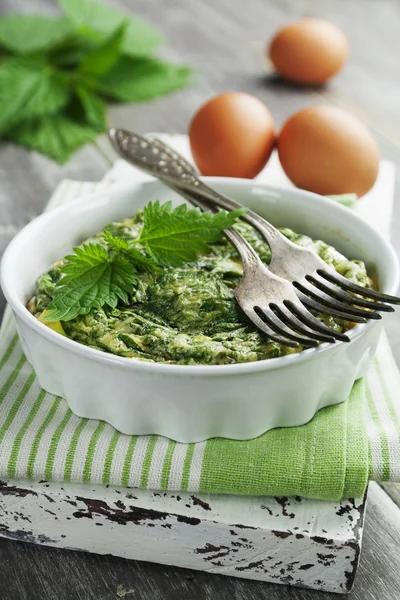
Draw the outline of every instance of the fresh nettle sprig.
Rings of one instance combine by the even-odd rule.
[[[41,15],[9,14],[0,19],[0,136],[38,151],[63,164],[79,146],[91,141],[106,128],[106,105],[107,101],[134,102],[148,100],[183,87],[189,83],[191,74],[186,66],[167,64],[151,54],[161,40],[159,34],[147,24],[117,9],[93,0],[58,0],[64,15],[53,18]]]
[[[219,240],[224,229],[231,227],[246,209],[241,209],[231,212],[221,211],[215,214],[210,212],[202,212],[198,209],[188,209],[186,205],[181,205],[173,210],[171,201],[163,204],[157,201],[144,207],[143,214],[143,226],[139,237],[131,240],[112,235],[108,230],[103,232],[104,241],[100,243],[87,243],[73,249],[75,253],[65,257],[66,262],[61,270],[62,276],[57,284],[55,294],[42,321],[69,321],[80,315],[87,314],[91,309],[107,306],[115,309],[119,301],[127,303],[136,286],[138,273],[143,270],[160,272],[164,267],[177,267],[196,260],[198,255],[210,251],[209,244]]]

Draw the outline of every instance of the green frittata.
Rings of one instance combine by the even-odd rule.
[[[47,323],[53,329],[86,346],[124,357],[162,363],[189,365],[216,365],[249,362],[281,356],[303,350],[289,348],[269,339],[250,324],[237,305],[233,291],[241,279],[242,267],[238,254],[225,238],[212,244],[210,253],[200,255],[196,261],[180,267],[166,267],[158,271],[141,270],[138,274],[138,281],[130,294],[128,304],[120,301],[116,308],[106,307],[92,310],[69,321]],[[363,286],[373,286],[363,263],[355,260],[349,260],[332,247],[321,241],[316,241],[287,229],[281,229],[283,234],[297,244],[314,248],[322,259],[347,278]],[[37,280],[34,295],[28,303],[28,309],[37,317],[43,316],[53,298],[65,260],[61,259]],[[137,238],[143,225],[143,214],[140,210],[135,217],[109,224],[106,230],[127,240]],[[264,262],[268,264],[271,256],[269,248],[256,231],[241,220],[235,226],[256,250]],[[353,324],[329,317],[320,316],[321,320],[338,331],[347,331]],[[87,240],[105,246],[104,231]]]

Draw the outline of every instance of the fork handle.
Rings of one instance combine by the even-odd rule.
[[[197,196],[202,196],[208,204],[212,203],[228,211],[244,207],[242,205],[212,189],[199,179],[193,167],[175,150],[160,140],[151,136],[144,137],[136,133],[120,129],[113,128],[108,131],[110,139],[115,149],[124,159],[153,176],[164,181],[164,183],[173,185],[176,191],[196,192]],[[286,238],[271,224],[253,211],[249,210],[241,217],[258,230],[268,243],[273,254],[277,254],[291,242]]]

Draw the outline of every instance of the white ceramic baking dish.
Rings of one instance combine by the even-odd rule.
[[[125,434],[160,434],[182,442],[194,442],[217,436],[239,439],[253,438],[272,428],[305,424],[320,408],[345,401],[355,380],[364,374],[374,354],[382,325],[381,321],[356,326],[349,334],[351,343],[325,344],[298,354],[251,363],[216,366],[185,366],[150,363],[116,356],[92,349],[59,335],[35,319],[24,306],[33,292],[35,279],[53,263],[90,235],[100,230],[111,221],[132,215],[149,201],[172,199],[175,204],[183,203],[182,199],[156,181],[131,184],[99,192],[85,199],[81,199],[39,217],[24,228],[9,245],[2,262],[1,284],[13,311],[23,348],[45,390],[66,399],[72,411],[80,416],[105,420]],[[366,262],[370,272],[384,292],[395,293],[398,286],[398,262],[393,250],[385,239],[354,213],[331,200],[304,191],[279,189],[249,180],[207,178],[212,186],[255,210],[278,226],[286,226],[332,244],[350,258],[360,258]]]

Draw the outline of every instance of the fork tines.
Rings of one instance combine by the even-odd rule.
[[[387,294],[368,288],[363,287],[358,285],[336,272],[330,271],[326,271],[323,269],[318,269],[317,272],[320,276],[344,289],[352,292],[360,296],[373,299],[391,304],[400,304],[400,297]]]

